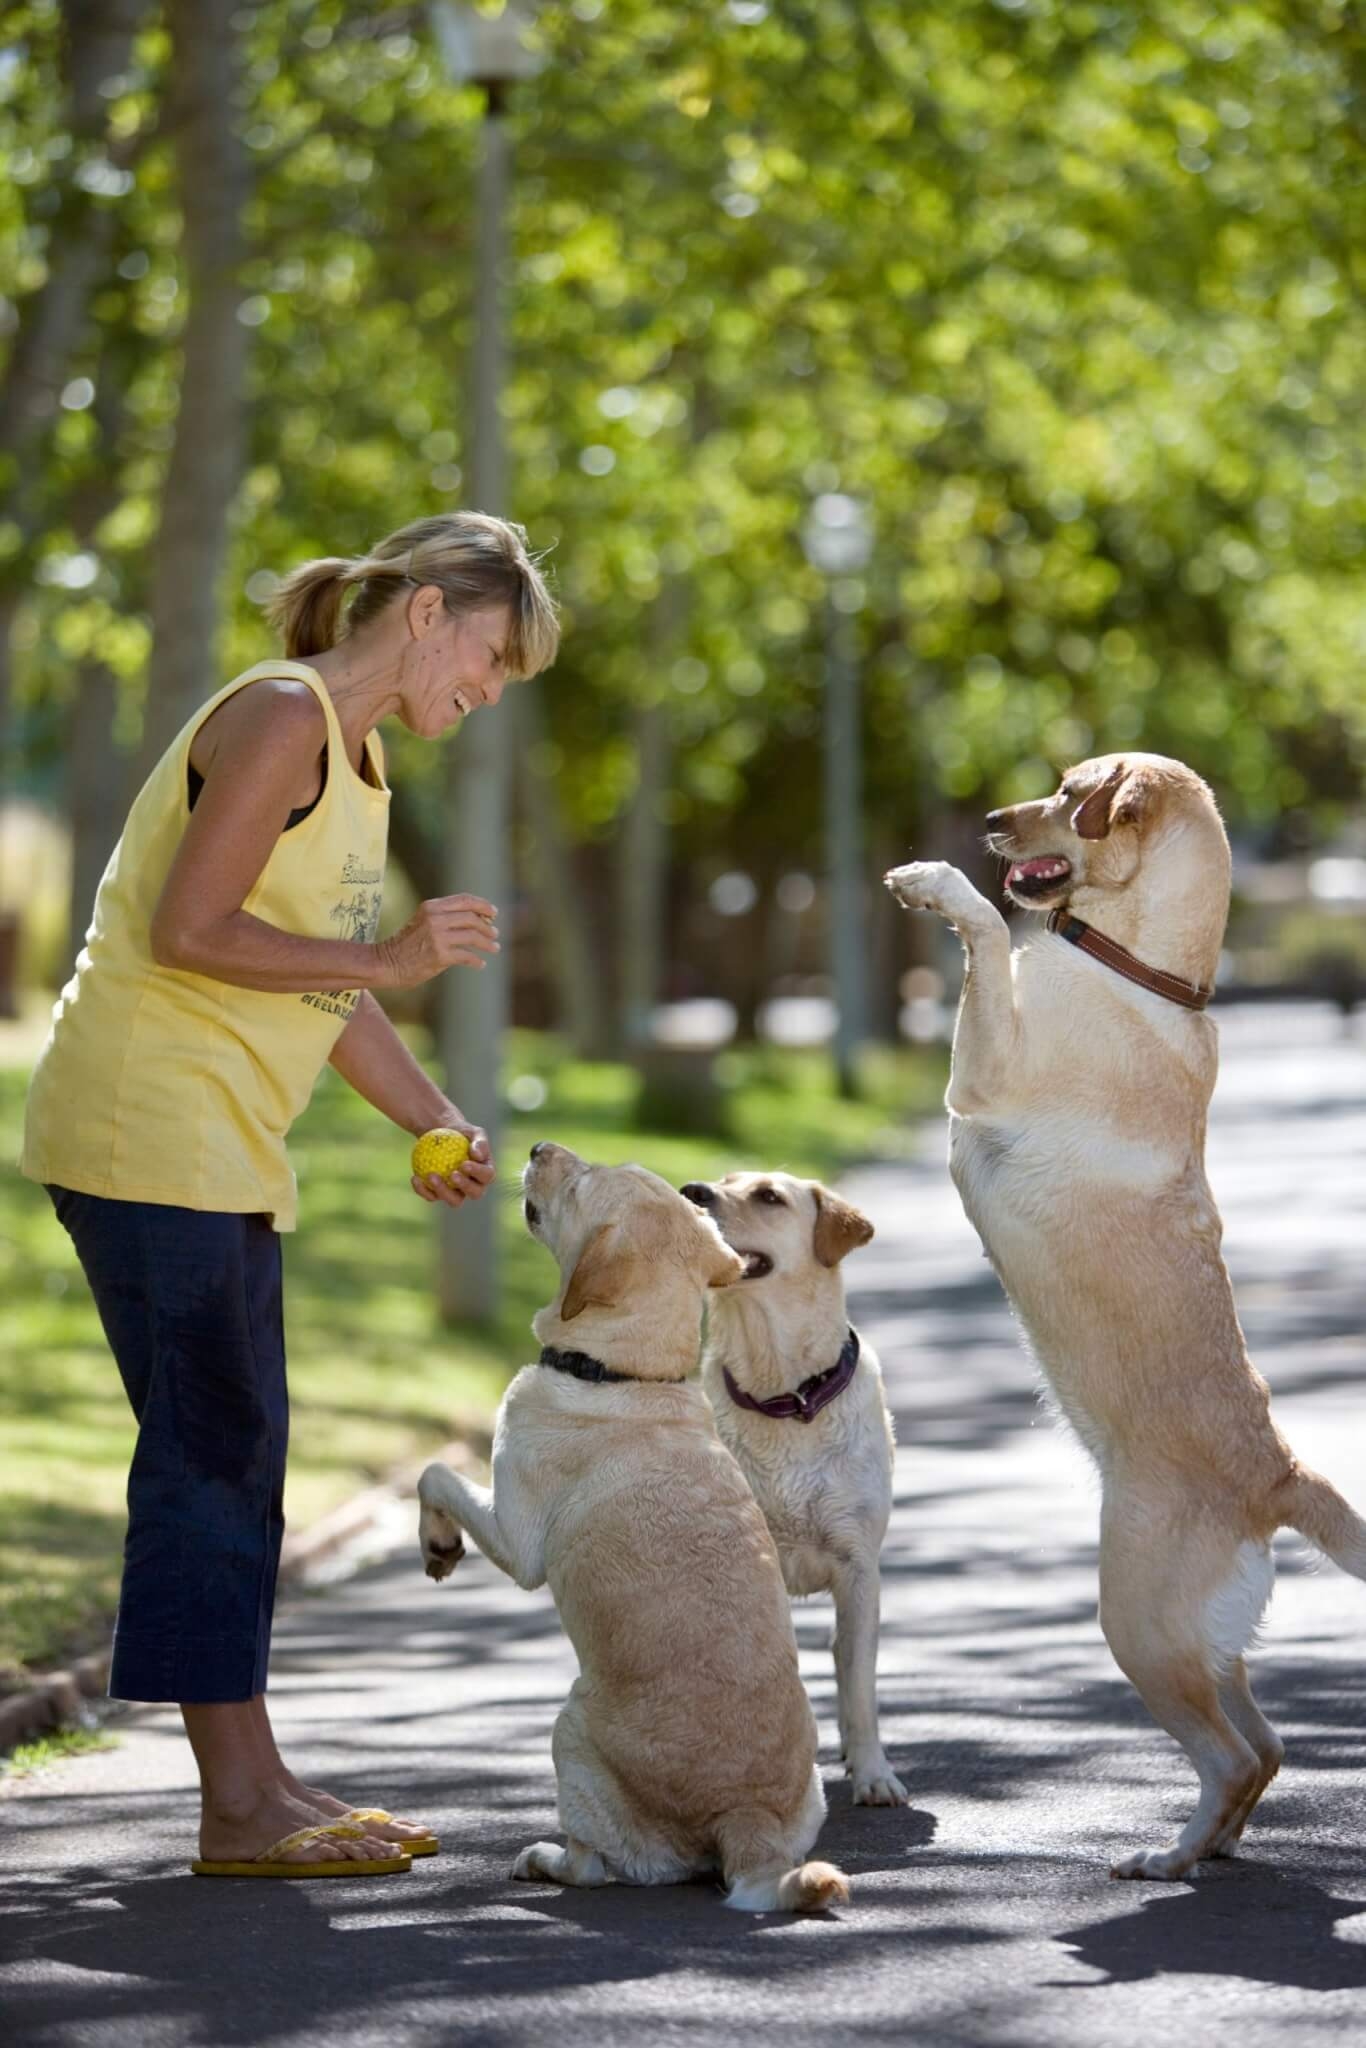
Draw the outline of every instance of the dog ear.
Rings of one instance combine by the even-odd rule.
[[[817,1187],[815,1194],[817,1212],[813,1236],[814,1256],[823,1267],[832,1268],[854,1249],[870,1241],[874,1235],[874,1226],[861,1212],[823,1187]]]
[[[1110,815],[1111,826],[1141,824],[1151,813],[1161,792],[1162,779],[1159,773],[1146,766],[1140,766],[1133,769],[1125,776],[1113,802]]]
[[[586,1243],[566,1284],[559,1313],[561,1321],[572,1321],[590,1306],[614,1307],[623,1294],[628,1268],[632,1262],[630,1254],[609,1249],[606,1242],[616,1227],[608,1222],[595,1230]]]
[[[1124,763],[1120,762],[1109,773],[1101,784],[1089,794],[1071,815],[1070,824],[1073,831],[1079,838],[1097,840],[1107,837],[1115,820],[1113,813],[1114,801],[1126,774]]]

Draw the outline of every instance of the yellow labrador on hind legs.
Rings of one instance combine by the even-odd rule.
[[[534,1843],[517,1860],[514,1877],[578,1885],[675,1883],[717,1869],[728,1887],[727,1904],[743,1910],[819,1911],[849,1896],[846,1876],[831,1864],[805,1860],[825,1817],[814,1721],[800,1679],[790,1613],[771,1537],[739,1467],[717,1437],[710,1408],[695,1376],[705,1294],[738,1281],[743,1265],[705,1218],[661,1179],[639,1167],[594,1167],[558,1144],[535,1145],[523,1182],[527,1225],[562,1267],[557,1300],[534,1319],[542,1360],[513,1379],[496,1420],[491,1490],[433,1463],[419,1481],[421,1547],[429,1576],[444,1579],[460,1556],[462,1529],[498,1567],[528,1589],[548,1582],[581,1667],[552,1740],[565,1845]]]
[[[1069,771],[1053,797],[991,814],[989,845],[1009,863],[1006,891],[1024,907],[1049,909],[1049,930],[1012,952],[1006,921],[952,865],[928,861],[895,868],[885,880],[903,906],[934,911],[956,927],[968,957],[948,1091],[951,1173],[965,1208],[999,1274],[1061,1412],[1096,1461],[1101,1478],[1100,1621],[1112,1653],[1154,1716],[1184,1747],[1199,1777],[1199,1804],[1173,1846],[1132,1853],[1113,1867],[1115,1877],[1179,1878],[1202,1858],[1229,1853],[1282,1759],[1282,1744],[1253,1701],[1243,1658],[1272,1589],[1271,1536],[1292,1526],[1350,1573],[1366,1579],[1366,1526],[1328,1481],[1301,1465],[1270,1419],[1268,1387],[1249,1362],[1220,1248],[1221,1223],[1204,1171],[1205,1115],[1217,1072],[1217,1033],[1205,1014],[1226,921],[1230,878],[1228,843],[1210,791],[1185,765],[1158,755],[1095,758]]]

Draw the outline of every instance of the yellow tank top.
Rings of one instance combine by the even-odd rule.
[[[314,690],[327,719],[326,781],[316,808],[279,838],[243,909],[281,930],[312,937],[373,941],[380,913],[389,799],[378,736],[366,739],[368,782],[350,764],[332,701],[317,672],[302,663],[273,659],[244,672],[195,713],[157,765],[136,799],[100,885],[85,946],[57,1003],[28,1097],[21,1171],[33,1179],[103,1196],[227,1212],[270,1213],[277,1231],[294,1228],[297,1190],[284,1142],[358,999],[358,992],[264,993],[156,964],[149,948],[151,918],[189,817],[188,754],[197,728],[232,694],[261,677],[297,678]]]

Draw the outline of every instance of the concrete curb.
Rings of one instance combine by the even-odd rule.
[[[430,1456],[397,1468],[386,1483],[365,1489],[296,1535],[285,1535],[278,1582],[283,1590],[325,1586],[365,1561],[374,1534],[392,1525],[402,1504],[415,1496],[418,1479],[426,1464],[437,1458],[461,1470],[474,1471],[487,1466],[492,1446],[491,1431],[475,1424]],[[40,1734],[92,1725],[95,1716],[87,1703],[105,1695],[111,1661],[110,1647],[74,1660],[69,1667],[43,1675],[30,1688],[0,1701],[0,1761],[19,1744]],[[348,1553],[355,1554],[355,1567],[348,1564]]]
[[[75,1660],[68,1668],[47,1674],[34,1687],[0,1702],[0,1756],[34,1735],[91,1724],[93,1717],[85,1702],[103,1694],[107,1683],[111,1654],[107,1648]]]

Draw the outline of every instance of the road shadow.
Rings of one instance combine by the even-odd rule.
[[[1360,1917],[1366,1931],[1366,1897],[1341,1898],[1306,1880],[1246,1861],[1202,1865],[1191,1886],[1161,1887],[1159,1895],[1142,1897],[1135,1910],[1102,1918],[1055,1937],[1078,1961],[1103,1973],[1100,1987],[1180,1975],[1200,1975],[1317,1992],[1366,1989],[1366,1941],[1342,1940],[1335,1931],[1339,1922]]]

